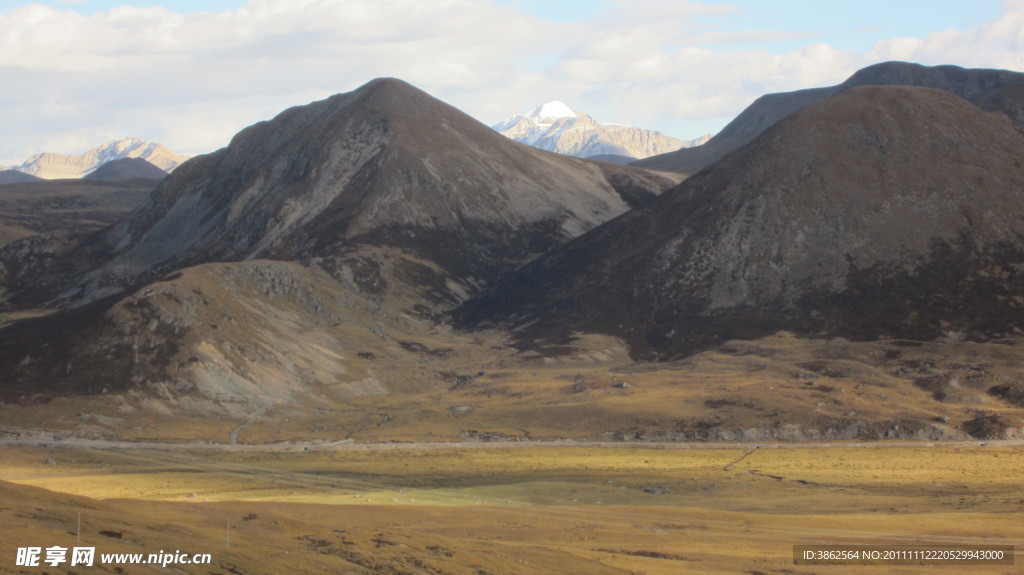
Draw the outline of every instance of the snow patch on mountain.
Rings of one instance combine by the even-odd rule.
[[[598,122],[588,114],[573,109],[562,101],[554,100],[537,107],[528,114],[518,113],[491,128],[516,141],[545,150],[583,158],[601,155],[625,156],[638,159],[657,155],[700,144],[707,140],[710,136],[688,141],[670,137],[656,131],[637,128],[623,124]]]

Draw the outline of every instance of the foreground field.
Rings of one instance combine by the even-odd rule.
[[[0,482],[0,572],[44,572],[46,568],[15,567],[17,547],[75,546],[81,513],[81,545],[95,546],[98,553],[176,551],[211,554],[211,566],[176,565],[179,573],[407,573],[412,574],[601,573],[787,573],[932,573],[936,567],[902,566],[825,567],[793,565],[793,544],[1024,544],[1023,458],[1019,445],[845,445],[774,448],[653,446],[649,447],[346,445],[306,452],[252,452],[3,448]],[[943,567],[942,573],[1019,573],[1019,566]],[[97,565],[81,572],[146,572],[147,566]]]

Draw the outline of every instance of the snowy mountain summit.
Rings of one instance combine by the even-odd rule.
[[[583,158],[598,156],[623,156],[627,159],[639,159],[669,152],[703,143],[707,138],[689,141],[670,137],[656,131],[637,128],[621,124],[596,122],[589,114],[574,110],[562,101],[554,100],[541,105],[528,114],[519,113],[491,128],[511,139],[545,150]]]
[[[535,109],[528,117],[541,125],[550,125],[563,118],[577,118],[578,114],[563,102],[556,100],[544,104]]]

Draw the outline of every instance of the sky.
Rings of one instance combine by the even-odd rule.
[[[761,94],[838,84],[858,69],[888,60],[1024,71],[1024,0],[829,0],[752,0],[718,1],[598,0],[60,0],[33,2],[0,0],[0,165],[15,165],[40,152],[79,153],[108,141],[130,136],[161,143],[178,153],[206,153],[226,145],[237,131],[291,107],[355,89],[375,77],[399,77],[489,125],[557,98],[601,121],[629,124],[689,140],[719,130]]]

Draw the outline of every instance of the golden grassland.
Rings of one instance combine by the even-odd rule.
[[[344,445],[307,452],[250,452],[75,449],[4,447],[0,463],[0,572],[21,573],[13,564],[18,546],[75,545],[78,513],[82,518],[81,544],[96,546],[99,552],[179,550],[213,555],[212,566],[178,566],[180,573],[320,573],[499,574],[582,573],[611,574],[728,573],[933,573],[936,567],[900,566],[825,567],[793,565],[792,545],[819,543],[950,544],[1007,543],[1024,545],[1024,451],[1016,445],[907,444],[772,447],[587,446],[380,446]],[[941,567],[943,573],[1020,573],[1019,565]],[[150,572],[141,567],[120,566],[123,573]],[[116,572],[109,565],[90,568],[87,572]]]

